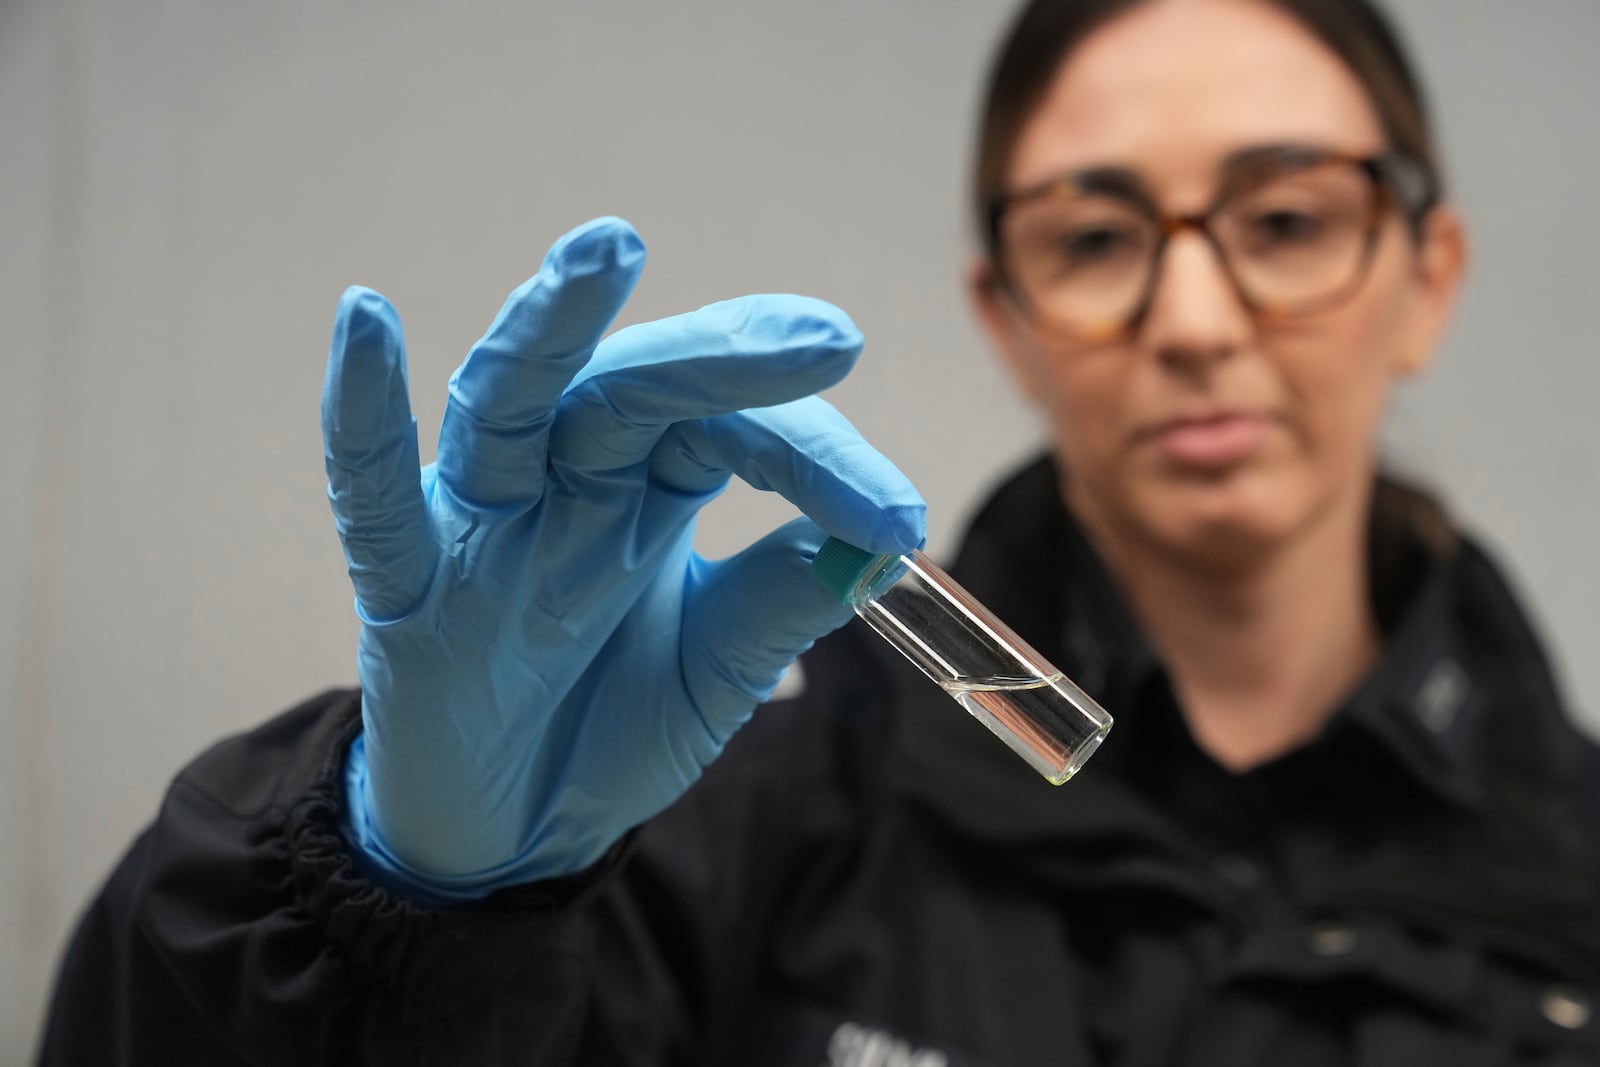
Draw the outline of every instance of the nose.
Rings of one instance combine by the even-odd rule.
[[[1227,358],[1248,341],[1253,323],[1215,247],[1196,226],[1184,226],[1174,232],[1167,244],[1151,298],[1139,330],[1139,343],[1172,369],[1195,374]]]

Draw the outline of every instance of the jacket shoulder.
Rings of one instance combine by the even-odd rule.
[[[336,774],[346,747],[359,728],[360,694],[354,689],[332,689],[314,696],[247,731],[222,738],[193,759],[174,777],[173,788],[192,790],[239,820],[259,818],[271,809],[283,809],[307,794],[316,783]]]

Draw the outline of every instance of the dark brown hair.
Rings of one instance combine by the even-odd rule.
[[[1073,49],[1103,24],[1149,0],[1031,0],[1016,18],[1000,46],[991,67],[981,115],[973,190],[975,213],[981,229],[990,198],[1002,192],[1014,147],[1023,125],[1033,116],[1059,67]],[[1420,163],[1436,190],[1441,187],[1438,161],[1423,95],[1394,27],[1370,0],[1262,0],[1292,15],[1342,60],[1365,88],[1391,147]]]

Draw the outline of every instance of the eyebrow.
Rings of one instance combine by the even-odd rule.
[[[1117,165],[1101,165],[1065,172],[1043,180],[1009,194],[1008,198],[1029,197],[1063,185],[1078,193],[1103,193],[1131,197],[1153,205],[1155,196],[1143,174],[1134,168]],[[1329,154],[1353,154],[1329,145],[1310,142],[1276,142],[1253,145],[1238,149],[1225,156],[1216,169],[1219,188],[1240,174],[1266,162],[1299,157],[1309,158]]]
[[[1238,174],[1266,162],[1310,162],[1323,160],[1329,157],[1358,158],[1372,153],[1316,142],[1283,142],[1249,146],[1235,151],[1224,158],[1217,172],[1220,180],[1224,183]]]

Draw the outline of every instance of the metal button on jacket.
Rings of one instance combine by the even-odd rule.
[[[1577,1030],[1586,1026],[1592,1017],[1592,1007],[1589,998],[1580,990],[1570,985],[1551,985],[1541,998],[1541,1011],[1550,1022],[1564,1029]]]
[[[1436,663],[1415,696],[1414,705],[1416,713],[1427,728],[1435,733],[1444,733],[1453,725],[1470,689],[1470,683],[1462,667],[1454,659],[1444,658]]]
[[[1334,922],[1319,923],[1312,929],[1308,941],[1311,951],[1316,955],[1324,957],[1335,957],[1349,954],[1355,946],[1356,936],[1352,928],[1342,923]]]

